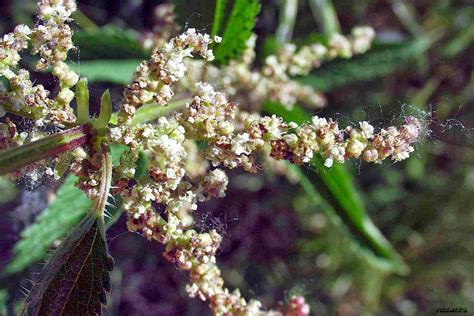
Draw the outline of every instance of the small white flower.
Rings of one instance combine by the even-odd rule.
[[[360,121],[359,125],[363,135],[365,138],[369,139],[373,138],[374,127],[372,125],[365,121],[361,122]]]
[[[324,165],[326,165],[324,166],[328,168],[332,167],[333,163],[333,159],[331,158],[327,158],[325,161]]]

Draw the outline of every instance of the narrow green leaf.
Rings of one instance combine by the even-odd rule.
[[[381,266],[400,274],[404,274],[408,272],[408,268],[403,262],[400,256],[381,233],[368,216],[363,202],[354,184],[350,174],[342,164],[336,164],[330,168],[325,168],[323,158],[317,155],[310,163],[311,167],[318,171],[310,173],[311,180],[320,184],[317,189],[326,197],[325,207],[326,211],[331,213],[328,217],[335,223],[344,223],[345,231],[351,234],[353,240],[357,242],[365,254],[370,254],[372,262],[376,262]],[[299,124],[310,120],[311,116],[296,105],[293,111],[286,110],[281,104],[268,102],[264,104],[264,111],[283,117],[287,122],[292,121]],[[310,181],[302,180],[305,190],[310,191],[314,189]],[[336,220],[336,216],[341,220]]]
[[[111,118],[112,112],[112,103],[110,94],[109,90],[106,90],[103,94],[101,98],[101,102],[99,115],[96,122],[95,121],[96,127],[96,128],[101,129],[105,129],[107,126]]]
[[[230,59],[237,59],[246,47],[246,42],[251,35],[253,31],[260,8],[260,4],[258,0],[235,0],[229,19],[224,31],[222,43],[216,46],[215,53],[216,61],[220,63],[225,63]]]
[[[89,213],[68,236],[54,254],[43,269],[26,300],[22,315],[102,315],[102,306],[106,304],[106,292],[110,291],[110,272],[113,267],[113,261],[109,254],[105,234],[104,222],[102,217],[96,217],[93,213]]]
[[[70,68],[82,76],[87,78],[89,82],[109,82],[124,85],[130,83],[132,77],[135,70],[142,60],[131,59],[129,60],[101,60],[85,61],[75,64],[70,63],[68,64]]]
[[[83,31],[74,33],[73,37],[73,41],[78,48],[77,55],[72,57],[73,60],[79,59],[79,64],[85,60],[108,59],[144,59],[149,57],[149,53],[143,48],[138,39],[138,34],[132,30],[128,29],[123,29],[112,26],[106,26],[89,32]]]
[[[427,36],[412,41],[403,43],[379,45],[365,54],[353,57],[352,59],[339,59],[324,64],[310,75],[297,79],[302,83],[311,86],[320,91],[327,91],[357,81],[368,81],[383,76],[400,69],[404,65],[408,65],[415,58],[420,56],[430,47],[434,40],[434,36]]]
[[[89,107],[89,94],[88,83],[86,78],[81,78],[76,86],[76,91],[77,113],[77,121],[80,123],[86,123],[90,120]]]
[[[59,189],[54,200],[49,205],[38,217],[35,223],[31,225],[21,233],[21,238],[14,247],[13,252],[13,258],[4,269],[5,274],[11,274],[20,272],[33,263],[43,259],[51,244],[62,237],[67,232],[71,230],[86,214],[92,203],[83,192],[73,186],[78,178],[74,176],[68,176],[63,184]]]
[[[442,51],[443,56],[447,58],[453,58],[461,53],[471,46],[474,41],[474,22],[472,19],[470,24],[462,29],[459,33],[457,33],[455,37],[448,42]]]

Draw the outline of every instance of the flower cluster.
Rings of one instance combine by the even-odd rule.
[[[154,53],[164,45],[178,30],[178,26],[175,22],[176,16],[174,12],[174,6],[170,3],[166,3],[156,6],[154,12],[154,24],[153,28],[151,32],[146,32],[141,35],[141,41],[144,48]]]
[[[286,44],[274,55],[267,56],[260,70],[251,69],[255,58],[255,46],[256,36],[251,36],[247,42],[247,48],[239,60],[230,61],[229,65],[221,69],[213,68],[201,63],[189,62],[191,70],[184,84],[189,87],[193,83],[202,79],[202,69],[206,66],[207,80],[211,82],[215,82],[218,87],[230,97],[237,98],[250,109],[255,110],[266,99],[279,102],[289,108],[298,102],[315,107],[322,107],[326,104],[323,95],[312,88],[297,82],[291,77],[306,75],[312,70],[320,66],[322,62],[338,57],[350,59],[353,55],[365,53],[370,47],[375,36],[374,30],[370,27],[354,27],[350,36],[344,36],[340,34],[333,34],[326,43],[318,43],[297,48],[295,44]]]
[[[15,124],[7,117],[4,123],[0,124],[0,150],[2,150],[17,146],[22,144],[27,136],[26,132],[19,133]]]
[[[10,81],[10,91],[0,93],[5,102],[0,108],[0,114],[4,114],[6,110],[34,119],[37,126],[41,126],[48,122],[61,126],[66,123],[73,123],[76,119],[69,105],[74,97],[74,92],[70,89],[78,82],[78,77],[64,62],[70,49],[73,48],[72,39],[72,31],[66,23],[70,20],[70,16],[76,9],[76,3],[71,0],[54,1],[50,0],[43,0],[38,5],[38,14],[39,20],[33,29],[25,25],[18,25],[12,33],[4,35],[0,42],[0,74]],[[54,99],[49,98],[50,92],[39,84],[35,85],[30,79],[30,73],[24,69],[17,69],[21,52],[28,47],[30,43],[32,47],[32,53],[41,55],[37,65],[38,70],[44,70],[49,66],[53,66],[53,75],[59,79],[60,90]]]
[[[198,203],[210,199],[224,196],[228,180],[224,171],[220,169],[207,170],[208,166],[202,159],[193,140],[205,142],[204,156],[215,167],[222,165],[228,168],[243,167],[246,171],[255,172],[260,168],[256,153],[266,154],[278,160],[285,160],[297,164],[308,163],[317,153],[325,158],[326,166],[330,167],[334,161],[343,162],[350,158],[361,158],[369,162],[379,162],[388,157],[398,161],[406,158],[413,149],[410,145],[417,139],[422,127],[417,119],[409,117],[405,125],[383,129],[376,133],[369,123],[361,122],[358,129],[351,126],[341,130],[336,122],[317,117],[300,126],[294,123],[285,123],[281,117],[264,117],[239,110],[237,103],[230,102],[226,94],[218,91],[210,83],[199,82],[190,89],[194,94],[192,101],[170,118],[161,117],[156,124],[129,125],[136,110],[144,104],[154,103],[158,106],[166,105],[174,94],[174,83],[185,76],[189,64],[183,59],[197,53],[210,61],[214,57],[208,46],[211,41],[210,36],[198,34],[194,29],[190,29],[172,40],[152,56],[151,61],[144,62],[137,68],[132,85],[125,90],[125,98],[120,114],[122,123],[112,128],[107,136],[110,142],[126,145],[129,149],[122,154],[120,165],[114,168],[114,193],[122,196],[124,208],[128,216],[128,228],[132,231],[139,231],[150,240],[155,240],[166,245],[164,256],[180,269],[189,271],[191,281],[187,288],[189,295],[208,301],[215,314],[256,315],[263,314],[260,302],[253,300],[247,302],[238,291],[231,292],[225,287],[214,257],[222,239],[215,230],[199,233],[192,229],[192,214]],[[276,58],[281,67],[273,67],[271,60],[263,68],[268,77],[277,78],[281,81],[290,80],[290,76],[307,72],[323,58],[330,58],[339,49],[341,40],[336,38],[328,47],[313,48],[311,52],[319,52],[318,58],[312,58],[310,64],[302,64],[308,49],[296,52],[289,49],[280,53]],[[308,315],[308,307],[301,298],[291,300],[281,313],[287,315]],[[136,165],[140,155],[147,157],[147,174],[142,178],[136,179]],[[348,43],[352,50],[352,43],[358,42],[360,47],[353,52],[362,52],[362,41],[356,35]],[[253,52],[247,51],[242,60],[253,60]],[[372,36],[367,36],[365,44],[370,45]]]
[[[33,54],[39,54],[41,58],[36,65],[39,70],[43,70],[51,65],[55,65],[60,61],[66,60],[69,50],[73,48],[72,37],[72,31],[66,23],[71,20],[70,15],[76,11],[76,3],[72,0],[42,0],[38,5],[38,14],[39,22],[32,33],[32,42],[33,46],[32,51]]]
[[[216,90],[210,83],[200,82],[192,69],[187,78],[192,80],[193,97],[183,110],[169,117],[161,117],[155,124],[133,124],[132,117],[142,105],[166,106],[174,95],[176,86],[185,76],[192,63],[185,62],[185,58],[199,55],[206,61],[212,61],[214,57],[209,45],[221,39],[191,29],[172,39],[154,52],[149,61],[142,62],[136,70],[132,82],[125,90],[117,125],[109,126],[105,134],[99,135],[104,143],[126,145],[126,150],[120,155],[120,163],[113,167],[112,194],[121,196],[129,230],[139,232],[149,239],[165,244],[164,257],[189,274],[190,282],[186,288],[189,295],[207,301],[215,315],[309,315],[309,307],[301,296],[292,298],[287,306],[280,306],[278,311],[264,312],[258,300],[245,300],[237,289],[231,292],[225,286],[216,262],[216,254],[222,238],[217,231],[199,232],[193,229],[193,213],[201,202],[225,196],[229,178],[219,166],[230,168],[243,167],[246,171],[255,172],[259,169],[258,154],[297,164],[307,163],[317,155],[322,155],[328,168],[336,161],[341,163],[351,158],[377,163],[389,158],[395,161],[406,159],[413,150],[413,143],[419,138],[422,128],[420,121],[409,116],[403,126],[390,127],[376,131],[367,121],[341,129],[336,121],[315,116],[309,121],[299,126],[276,116],[264,116],[239,110],[237,103],[229,101],[228,96],[238,100],[240,95],[248,95],[251,103],[260,103],[267,97],[291,106],[298,100],[320,106],[325,100],[318,93],[293,81],[291,77],[306,74],[325,60],[337,57],[349,58],[354,54],[364,53],[370,46],[374,35],[372,28],[354,28],[351,36],[334,35],[325,45],[315,44],[298,49],[293,45],[287,45],[275,55],[267,57],[261,70],[253,70],[255,36],[249,40],[248,48],[240,59],[219,70],[207,64],[208,76],[223,92]],[[68,52],[73,46],[71,39],[72,31],[66,23],[76,8],[73,0],[42,0],[38,5],[39,21],[33,30],[21,25],[0,40],[0,74],[10,80],[10,91],[0,92],[0,98],[9,108],[0,108],[0,115],[7,111],[35,119],[38,126],[49,122],[57,126],[78,124],[69,105],[75,94],[69,89],[77,83],[79,77],[64,63]],[[94,145],[74,150],[71,171],[81,178],[78,185],[92,200],[98,197],[100,185],[101,153]],[[40,85],[33,85],[26,70],[17,69],[21,51],[27,48],[29,43],[40,57],[37,69],[53,66],[52,74],[59,79],[60,91],[54,99],[49,98],[49,92]],[[0,150],[23,143],[27,136],[16,131],[16,127],[8,118],[0,126]],[[194,141],[204,142],[205,150],[200,150]],[[46,169],[53,176],[57,171]]]
[[[208,61],[212,61],[214,57],[208,45],[214,41],[219,42],[221,38],[217,37],[211,39],[210,35],[197,33],[195,29],[191,28],[184,33],[174,38],[155,53],[154,53],[149,61],[142,62],[136,71],[132,80],[133,83],[125,90],[124,95],[125,100],[122,105],[120,116],[121,122],[126,122],[135,112],[139,108],[144,104],[155,103],[162,106],[166,105],[174,94],[172,84],[184,76],[187,69],[182,60],[186,57],[190,57],[194,53],[198,54]]]
[[[326,166],[331,167],[334,160],[341,163],[350,158],[357,158],[362,157],[363,161],[379,163],[389,157],[395,161],[406,159],[413,150],[412,143],[416,141],[422,129],[421,123],[415,117],[407,117],[406,124],[398,128],[391,126],[374,135],[374,127],[367,122],[360,122],[360,129],[350,126],[343,130],[339,128],[337,122],[314,116],[311,121],[300,126],[294,123],[287,124],[283,119],[275,116],[258,118],[254,116],[248,116],[244,121],[243,126],[240,131],[233,121],[237,114],[237,108],[235,104],[228,101],[225,95],[214,90],[211,85],[200,83],[197,88],[197,93],[192,102],[180,113],[175,116],[185,130],[188,138],[207,141],[206,156],[215,166],[222,164],[229,168],[242,166],[248,171],[257,172],[255,153],[267,146],[271,148],[271,157],[286,160],[296,164],[308,163],[319,152],[326,160]]]

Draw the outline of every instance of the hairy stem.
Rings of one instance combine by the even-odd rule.
[[[91,135],[91,127],[88,125],[82,125],[59,133],[53,134],[39,140],[31,142],[27,144],[2,151],[0,151],[0,176],[11,172],[17,169],[38,161],[55,156],[61,153],[69,151],[81,146],[87,143]]]
[[[109,147],[104,144],[102,146],[102,163],[101,180],[98,197],[95,202],[92,210],[97,217],[102,217],[107,203],[107,199],[110,191],[112,178],[112,160],[110,151]]]

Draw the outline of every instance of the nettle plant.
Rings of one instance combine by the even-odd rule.
[[[264,311],[259,301],[242,297],[238,289],[231,291],[226,288],[216,261],[216,253],[222,238],[216,230],[201,232],[193,229],[193,213],[201,202],[225,196],[228,180],[225,170],[241,167],[251,173],[267,167],[288,172],[298,170],[288,164],[300,165],[307,164],[338,172],[325,174],[328,187],[346,193],[348,184],[341,180],[339,164],[353,158],[379,164],[386,159],[397,161],[407,159],[424,126],[413,116],[406,117],[404,124],[376,130],[366,121],[343,128],[334,120],[315,116],[309,119],[293,116],[259,115],[260,106],[267,100],[284,104],[278,111],[284,114],[298,103],[321,107],[325,102],[322,94],[292,78],[308,74],[323,61],[366,53],[376,33],[369,27],[355,27],[350,36],[335,34],[323,42],[297,48],[291,44],[284,45],[277,54],[268,56],[260,68],[255,68],[255,36],[252,31],[260,6],[257,1],[237,1],[222,36],[199,33],[193,27],[170,39],[176,30],[171,5],[159,8],[169,23],[143,42],[152,51],[151,58],[138,65],[129,84],[124,90],[119,112],[113,114],[111,98],[107,90],[103,95],[98,117],[91,117],[89,110],[89,94],[86,78],[81,78],[67,63],[68,52],[74,48],[70,24],[77,7],[73,0],[43,0],[38,3],[37,22],[32,28],[21,24],[0,40],[0,73],[10,84],[0,92],[0,173],[15,178],[26,178],[35,181],[44,176],[66,181],[58,190],[57,198],[40,217],[41,227],[72,227],[70,231],[39,274],[24,302],[23,313],[37,315],[100,314],[110,287],[110,272],[114,264],[107,247],[105,219],[109,196],[119,213],[126,213],[128,230],[164,245],[164,257],[178,268],[188,273],[190,280],[186,288],[189,295],[208,302],[215,315],[308,315],[309,307],[302,296],[292,297],[272,311]],[[7,267],[5,274],[18,272],[43,255],[42,244],[58,239],[62,235],[53,229],[41,230],[34,225],[21,236],[47,241],[39,244],[20,243],[15,249],[17,255]],[[20,54],[29,47],[33,55],[39,55],[36,70],[50,71],[59,83],[59,90],[54,96],[41,85],[31,81],[29,71],[19,67]],[[384,257],[394,259],[390,248],[368,219],[355,225]],[[14,121],[18,117],[34,121],[35,128],[23,132]],[[217,1],[215,28],[212,33],[219,34],[223,1]],[[299,174],[301,183],[306,181],[303,174]],[[69,212],[75,216],[60,217]],[[77,107],[71,107],[74,98]]]

